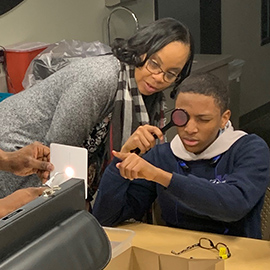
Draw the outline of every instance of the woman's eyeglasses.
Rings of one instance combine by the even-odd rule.
[[[146,65],[146,69],[151,73],[157,75],[161,73],[163,73],[163,78],[165,82],[171,83],[175,81],[180,79],[181,78],[180,75],[177,75],[170,72],[166,72],[161,69],[160,65],[151,59],[149,58],[147,61]]]
[[[226,244],[220,242],[215,245],[214,244],[210,239],[206,238],[200,238],[198,243],[189,246],[183,250],[176,252],[173,250],[170,252],[175,255],[179,255],[183,253],[193,249],[197,247],[210,250],[212,249],[216,249],[219,253],[219,257],[223,259],[226,259],[230,257],[231,255],[229,249]]]

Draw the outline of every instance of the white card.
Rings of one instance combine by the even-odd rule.
[[[84,179],[85,185],[85,198],[87,198],[87,173],[88,157],[88,153],[85,148],[66,145],[54,143],[50,143],[50,160],[54,167],[54,171],[51,172],[50,177],[51,177],[45,184],[51,187],[58,185],[70,179],[71,178],[75,178]]]

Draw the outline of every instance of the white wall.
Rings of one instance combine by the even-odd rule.
[[[195,53],[199,53],[200,51],[200,0],[158,0],[158,18],[172,17],[180,21],[186,25],[190,30],[193,36],[195,44]]]
[[[241,81],[240,110],[240,116],[270,101],[270,44],[260,46],[261,36],[261,0],[222,0],[222,52],[225,54],[230,54],[237,58],[245,60]]]
[[[91,41],[98,40],[105,43],[107,42],[106,19],[112,9],[105,7],[105,0],[25,0],[18,6],[9,12],[0,17],[0,45],[5,46],[19,42],[25,42],[40,41],[52,43],[64,39],[73,39],[87,41]],[[135,12],[141,24],[146,24],[153,21],[154,15],[153,0],[136,0],[136,1],[124,4],[134,12]],[[116,18],[123,15],[119,14],[115,14]]]
[[[49,42],[55,42],[64,39],[74,39],[86,41],[91,41],[98,40],[107,44],[107,36],[106,19],[112,9],[105,7],[105,0],[25,0],[17,7],[4,15],[0,16],[0,45],[4,46],[20,42],[38,41]],[[260,46],[260,6],[261,0],[222,0],[222,53],[231,55],[235,58],[239,58],[246,61],[241,80],[240,116],[249,111],[270,101],[270,44],[264,46]],[[133,2],[126,2],[125,6],[131,9],[137,16],[141,25],[146,24],[152,21],[154,17],[154,7],[153,0],[137,0]],[[114,34],[125,36],[134,31],[134,23],[130,15],[124,13],[120,11],[111,16],[111,27],[112,39]]]

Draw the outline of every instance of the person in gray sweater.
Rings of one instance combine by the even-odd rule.
[[[48,146],[51,142],[77,146],[82,146],[88,149],[89,157],[89,201],[97,188],[101,173],[105,165],[105,161],[111,159],[108,155],[110,149],[119,150],[125,141],[139,125],[150,124],[160,127],[164,126],[164,96],[161,91],[173,85],[174,89],[189,75],[192,63],[194,51],[192,38],[188,29],[180,22],[171,18],[165,18],[153,22],[147,26],[139,29],[133,36],[126,40],[117,38],[112,45],[112,54],[89,57],[72,63],[29,88],[7,99],[0,103],[0,148],[6,151],[14,151],[35,141],[39,141]],[[16,176],[6,172],[0,172],[0,198],[6,196],[19,189],[31,186],[40,186],[40,181],[36,175],[32,175],[25,177]]]

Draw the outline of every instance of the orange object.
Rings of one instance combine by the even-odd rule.
[[[34,42],[30,43],[19,43],[12,45],[6,47],[6,57],[7,73],[8,71],[7,78],[8,92],[13,93],[17,93],[23,90],[22,82],[24,78],[27,69],[32,60],[42,51],[47,48],[48,44],[40,42]]]

